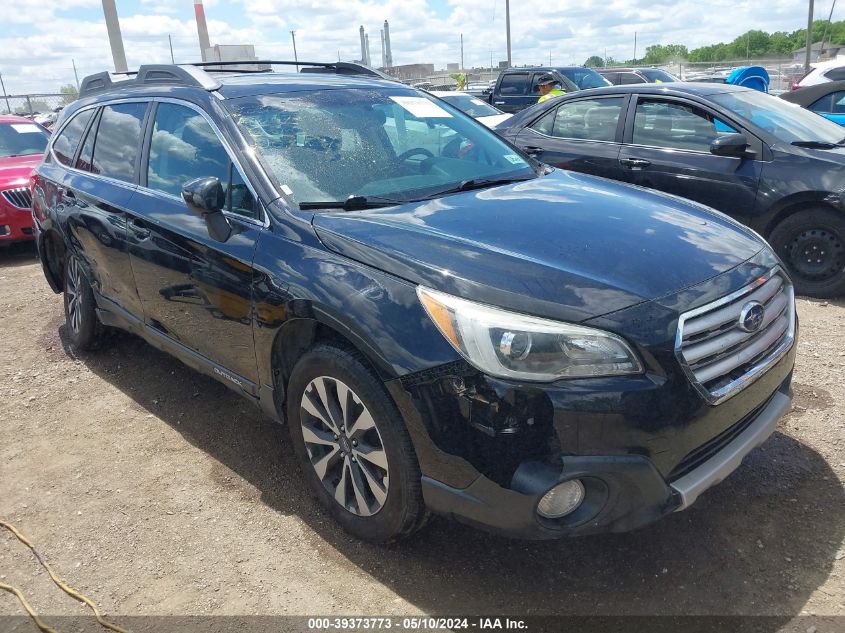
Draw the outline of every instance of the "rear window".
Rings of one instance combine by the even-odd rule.
[[[127,103],[106,106],[102,109],[93,152],[93,172],[104,176],[131,183],[135,178],[135,168],[140,147],[141,128],[148,103]]]
[[[62,131],[53,143],[53,151],[58,161],[65,165],[71,165],[72,160],[83,133],[95,110],[89,109],[74,115],[64,127]]]
[[[649,79],[650,82],[657,83],[675,82],[679,81],[678,79],[669,73],[660,69],[644,69],[640,71],[642,75]]]
[[[47,145],[48,135],[41,127],[34,123],[26,122],[14,123],[0,123],[0,157],[4,157],[37,154],[42,154]]]

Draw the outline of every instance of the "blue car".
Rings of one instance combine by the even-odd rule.
[[[301,64],[303,71],[209,74],[202,65],[142,66],[132,79],[116,82],[107,72],[84,79],[78,100],[67,106],[31,183],[38,250],[48,285],[64,297],[67,341],[77,350],[122,345],[120,337],[102,337],[105,328],[126,329],[224,384],[286,426],[304,478],[278,477],[317,498],[344,529],[362,539],[383,542],[410,535],[434,512],[516,537],[546,538],[635,529],[688,506],[737,467],[745,455],[768,438],[790,406],[797,333],[793,281],[760,236],[727,217],[689,201],[541,164],[444,101],[353,64]],[[136,367],[139,382],[149,368]]]
[[[789,102],[797,104],[830,120],[845,127],[845,81],[832,81],[805,87],[789,92],[783,93],[780,97]]]

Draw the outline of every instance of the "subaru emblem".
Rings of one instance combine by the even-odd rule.
[[[756,332],[762,327],[765,316],[765,310],[762,304],[756,301],[749,301],[743,307],[740,314],[738,324],[741,330],[750,333]]]

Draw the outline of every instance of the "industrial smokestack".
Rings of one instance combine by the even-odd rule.
[[[128,70],[122,38],[115,2],[115,0],[102,0],[102,5],[112,54],[116,73],[124,73]]]
[[[206,62],[206,51],[211,48],[202,0],[194,0],[195,15],[197,26],[200,49],[201,49],[201,59]]]
[[[380,33],[381,35],[381,67],[383,68],[387,66],[386,59],[386,54],[385,43],[384,32],[382,29]]]
[[[361,62],[366,65],[367,63],[367,53],[365,37],[365,30],[362,24],[359,29],[360,38],[361,54]]]
[[[384,23],[385,57],[385,67],[393,67],[393,62],[389,30],[389,25],[387,20],[385,20]]]
[[[370,49],[370,45],[369,38],[368,34],[365,35],[366,51],[366,60],[365,64],[368,66],[372,66],[371,60]]]

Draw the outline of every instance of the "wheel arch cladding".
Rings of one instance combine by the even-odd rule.
[[[60,235],[54,229],[41,234],[39,238],[38,249],[44,273],[50,287],[57,294],[63,292],[64,278],[64,268],[67,256],[67,249]]]

